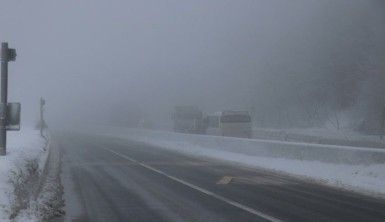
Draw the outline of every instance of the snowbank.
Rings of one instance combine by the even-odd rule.
[[[10,178],[13,177],[12,172],[16,172],[26,166],[26,161],[31,160],[36,160],[40,171],[44,165],[48,152],[44,151],[45,141],[43,138],[41,138],[38,131],[31,128],[25,128],[18,132],[8,132],[7,151],[7,156],[0,156],[0,221],[8,221],[12,199],[13,199],[13,188],[10,182]]]
[[[374,195],[379,195],[383,196],[385,193],[385,149],[363,148],[315,144],[298,143],[252,139],[247,139],[211,136],[184,134],[161,131],[142,130],[138,129],[110,128],[107,130],[97,129],[95,127],[91,130],[101,133],[145,143],[159,147],[173,150],[194,155],[203,156],[231,161],[256,167],[261,167],[279,171],[299,176],[303,176],[326,184],[349,189]]]

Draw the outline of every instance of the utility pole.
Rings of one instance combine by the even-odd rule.
[[[6,155],[6,129],[8,122],[7,114],[7,110],[8,104],[7,105],[8,85],[8,62],[11,61],[15,61],[16,56],[16,52],[15,49],[8,48],[8,43],[4,42],[1,45],[1,76],[0,109],[0,155],[2,156]]]
[[[44,129],[46,125],[45,122],[43,114],[44,110],[45,101],[41,96],[40,101],[40,133],[42,137],[44,137],[43,132]]]

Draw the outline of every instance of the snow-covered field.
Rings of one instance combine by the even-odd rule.
[[[356,191],[376,196],[385,197],[385,149],[365,148],[342,146],[301,143],[265,140],[222,137],[184,134],[161,131],[117,128],[111,127],[107,130],[98,129],[97,131],[95,127],[92,130],[100,133],[145,143],[162,148],[169,149],[193,155],[215,158],[255,167],[260,167],[310,179],[325,184]]]
[[[8,221],[11,211],[12,205],[14,201],[14,188],[11,184],[10,180],[20,169],[24,169],[28,161],[33,160],[37,160],[39,171],[43,167],[47,157],[48,152],[44,150],[46,141],[42,138],[41,138],[38,131],[24,126],[20,132],[8,132],[7,151],[7,156],[0,156],[0,221]],[[21,221],[28,221],[29,219],[33,221],[33,218],[26,217]]]

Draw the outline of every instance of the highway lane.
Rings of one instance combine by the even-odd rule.
[[[192,157],[178,153],[122,139],[91,135],[63,132],[59,132],[54,135],[63,153],[62,162],[62,179],[65,189],[65,195],[67,207],[66,221],[255,221],[385,221],[385,201],[300,180],[264,170],[254,169],[216,160]]]

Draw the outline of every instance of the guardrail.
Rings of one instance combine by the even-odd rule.
[[[385,142],[380,140],[375,141],[370,138],[363,138],[366,136],[361,136],[361,138],[357,139],[352,136],[346,138],[328,137],[329,136],[309,135],[303,134],[296,132],[288,132],[284,130],[275,130],[255,128],[253,131],[253,138],[260,139],[265,139],[285,141],[296,142],[301,142],[321,144],[325,144],[347,146],[361,147],[380,148],[385,148]]]

